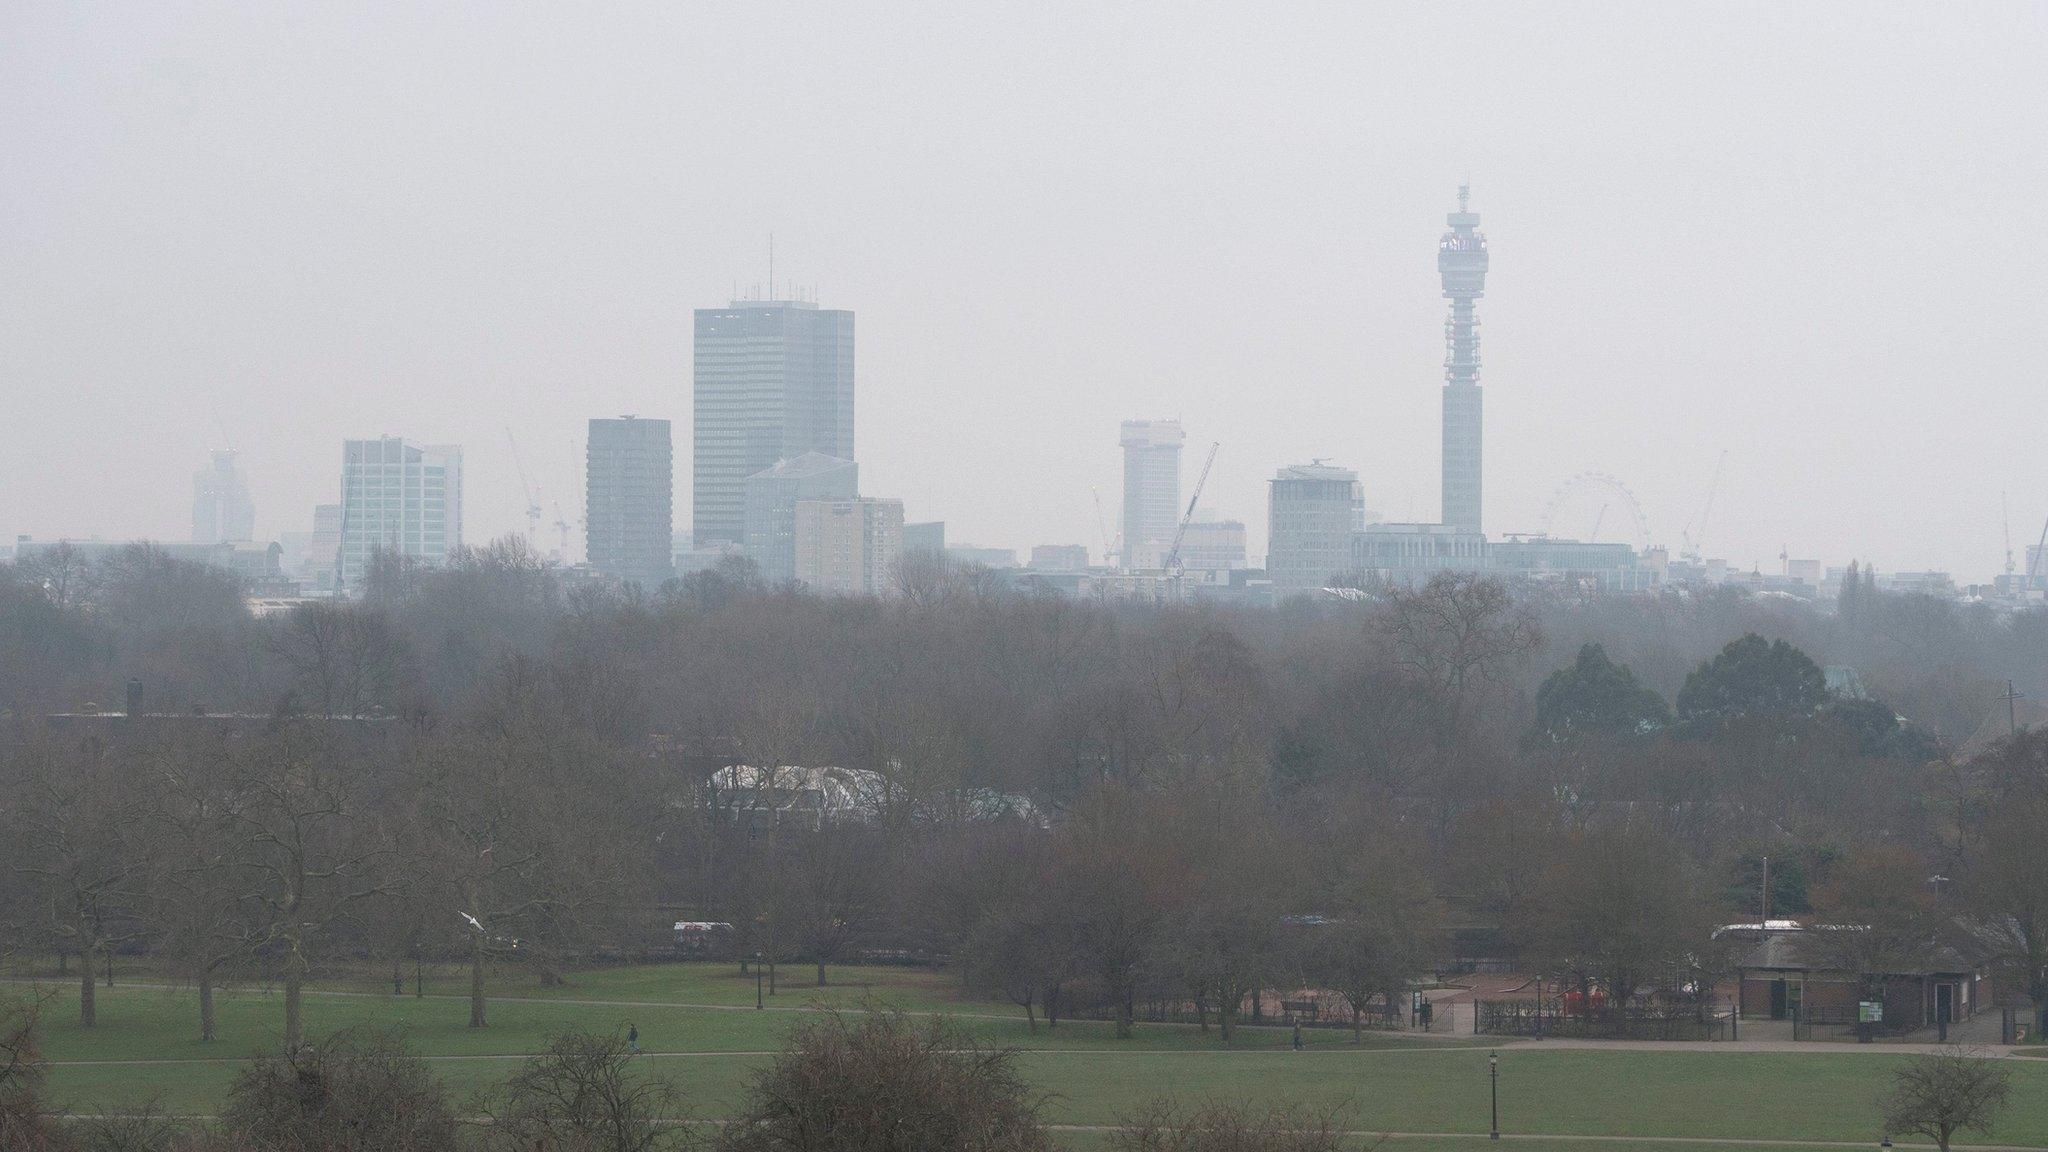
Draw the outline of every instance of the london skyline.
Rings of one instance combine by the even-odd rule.
[[[1729,457],[1704,549],[1744,569],[1793,555],[1986,578],[2003,565],[2002,492],[2019,552],[2048,518],[2048,491],[2025,485],[2040,377],[2009,336],[2048,320],[2037,248],[2048,163],[2029,148],[2024,78],[2048,25],[2038,10],[1742,9],[1647,19],[1626,8],[1569,8],[1468,20],[1456,60],[1428,59],[1449,16],[1409,9],[1307,11],[1269,26],[1214,12],[1167,31],[1137,15],[1065,10],[1045,28],[1000,12],[919,25],[901,13],[835,18],[770,53],[762,28],[733,15],[640,12],[635,26],[516,15],[470,24],[390,9],[381,20],[166,8],[114,22],[51,12],[10,13],[0,142],[25,177],[0,194],[0,239],[9,258],[0,357],[16,431],[0,473],[0,534],[184,537],[191,475],[210,447],[240,450],[264,535],[308,529],[313,505],[336,500],[341,439],[390,433],[464,446],[467,540],[519,531],[525,506],[502,425],[510,424],[547,499],[576,514],[585,420],[625,412],[672,420],[689,443],[691,312],[765,286],[767,235],[777,236],[778,278],[859,316],[862,479],[963,542],[1098,544],[1090,488],[1118,489],[1118,422],[1178,416],[1192,445],[1221,441],[1207,504],[1265,538],[1264,478],[1317,457],[1359,471],[1367,505],[1392,521],[1436,520],[1442,294],[1432,262],[1440,221],[1467,178],[1497,256],[1487,284],[1485,505],[1488,534],[1535,530],[1557,486],[1588,469],[1626,479],[1663,544],[1700,516],[1720,453]],[[523,100],[566,100],[564,121],[501,126],[490,97],[518,79]],[[457,77],[430,124],[403,114],[433,83],[408,68],[439,53]],[[1139,31],[1176,41],[1126,75],[1112,44]],[[1063,108],[1070,140],[1033,127],[1037,100]],[[742,77],[767,59],[784,85],[750,94]],[[907,53],[901,78],[862,62],[883,49]],[[779,132],[805,144],[795,160],[764,143]],[[676,507],[690,507],[688,469],[678,460]],[[1232,71],[1288,77],[1264,92]],[[175,125],[151,101],[179,99]]]

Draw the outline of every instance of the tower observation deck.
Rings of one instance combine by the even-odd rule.
[[[1481,532],[1483,394],[1479,384],[1479,322],[1475,314],[1475,301],[1482,296],[1489,258],[1484,235],[1478,231],[1480,216],[1468,210],[1469,186],[1460,185],[1457,210],[1446,217],[1450,229],[1440,238],[1438,261],[1444,297],[1451,302],[1445,326],[1446,349],[1442,431],[1442,523],[1471,532]]]

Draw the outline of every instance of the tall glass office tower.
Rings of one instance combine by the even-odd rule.
[[[734,301],[728,308],[696,310],[694,339],[693,530],[696,547],[745,541],[745,479],[810,451],[845,460],[854,460],[854,312],[822,309],[807,300]]]

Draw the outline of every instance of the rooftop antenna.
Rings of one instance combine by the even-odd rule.
[[[775,299],[774,250],[774,238],[772,232],[768,235],[768,298],[771,300]]]
[[[1459,186],[1458,195],[1459,210],[1460,214],[1468,212],[1468,206],[1470,190],[1469,177]]]

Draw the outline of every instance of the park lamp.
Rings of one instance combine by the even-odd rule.
[[[1498,1052],[1490,1052],[1488,1057],[1491,1093],[1491,1126],[1489,1139],[1495,1141],[1500,1139],[1498,1108]]]

